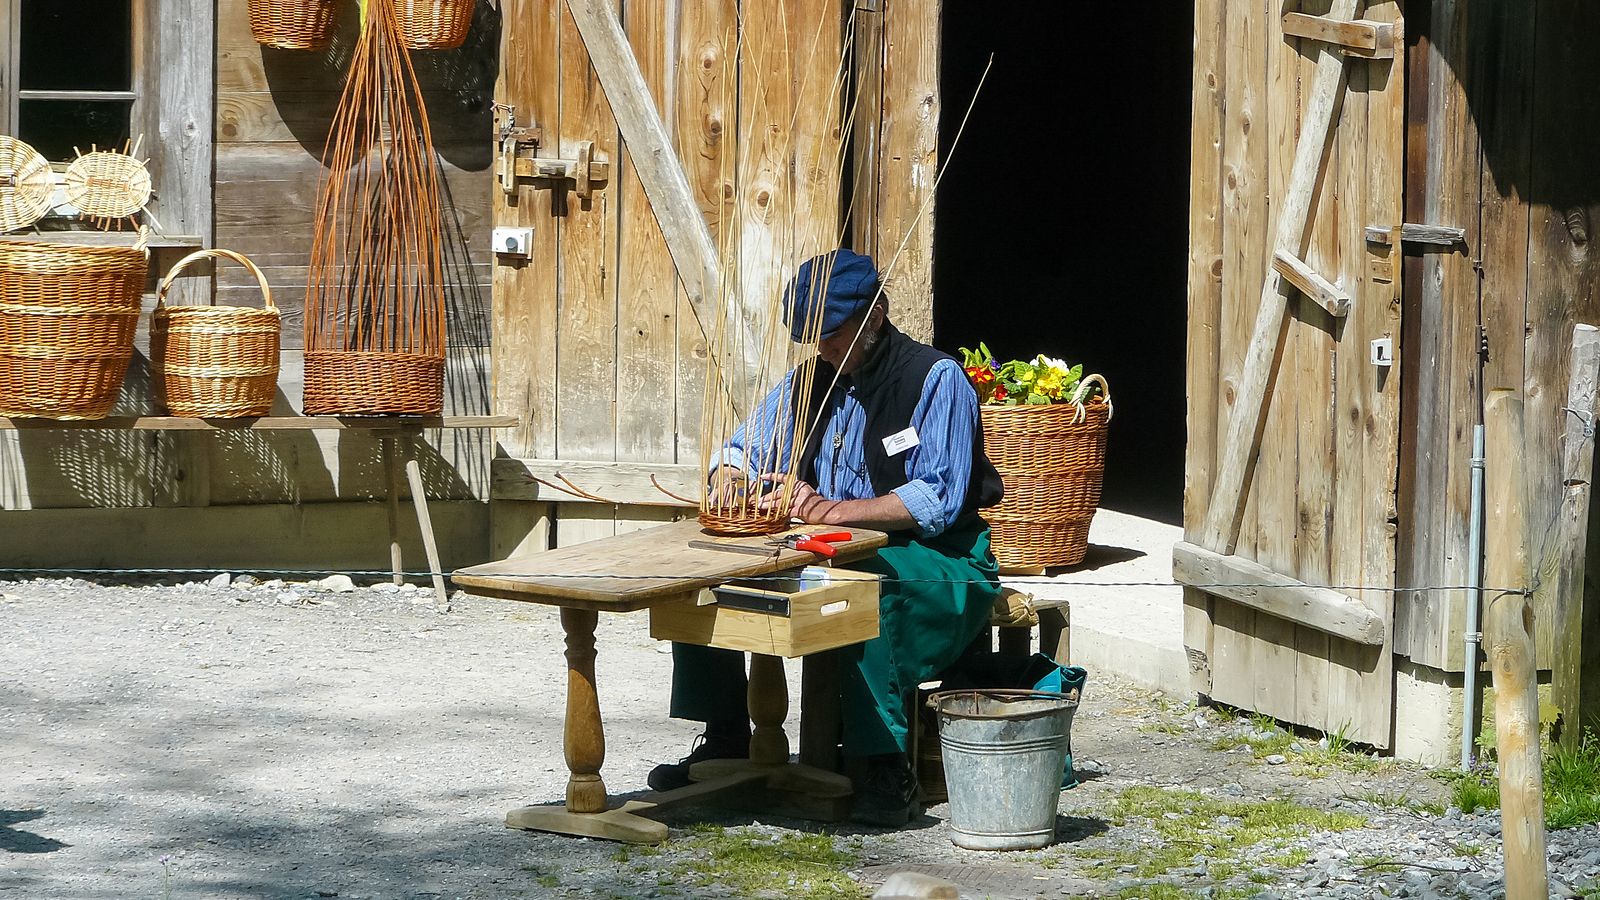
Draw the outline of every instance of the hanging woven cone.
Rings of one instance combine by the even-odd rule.
[[[399,35],[393,0],[369,0],[366,18],[332,128],[323,163],[326,173],[318,195],[306,299],[305,412],[309,414],[436,414],[442,410],[445,331],[439,173],[420,88]]]

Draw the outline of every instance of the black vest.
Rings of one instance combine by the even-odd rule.
[[[864,454],[869,480],[878,497],[887,494],[908,482],[904,455],[892,457],[885,451],[883,440],[908,428],[932,367],[941,360],[954,358],[904,335],[886,321],[876,348],[855,373],[835,379],[835,368],[817,357],[801,365],[816,367],[809,398],[794,394],[795,411],[804,411],[806,425],[812,426],[800,459],[798,477],[814,484],[815,466],[825,428],[817,418],[829,399],[828,387],[839,393],[852,386],[864,411]],[[1003,490],[1001,478],[985,454],[981,425],[974,432],[971,474],[958,522],[1000,502]]]

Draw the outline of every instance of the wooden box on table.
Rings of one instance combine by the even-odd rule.
[[[798,657],[869,640],[879,635],[879,576],[869,573],[818,567],[810,567],[757,580],[733,580],[723,585],[700,589],[693,599],[653,606],[650,610],[650,635],[657,639],[787,658]]]

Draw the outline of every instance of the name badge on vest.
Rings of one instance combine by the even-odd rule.
[[[909,427],[883,439],[883,444],[886,454],[892,457],[919,445],[920,440],[914,428]]]

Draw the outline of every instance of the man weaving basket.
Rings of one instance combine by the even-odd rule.
[[[835,652],[844,655],[843,745],[846,755],[867,757],[866,776],[856,789],[855,822],[897,828],[915,815],[915,784],[906,748],[915,688],[956,661],[985,626],[1000,588],[987,525],[977,511],[1001,500],[1001,478],[984,454],[976,394],[956,360],[903,334],[890,323],[878,273],[869,258],[843,249],[807,260],[785,291],[784,313],[794,341],[801,342],[804,322],[822,325],[811,379],[791,371],[716,456],[709,477],[713,496],[732,496],[753,488],[766,491],[762,506],[777,504],[787,481],[794,517],[809,523],[874,528],[891,534],[878,556],[852,566],[882,576],[879,637]],[[746,757],[751,736],[742,653],[675,643],[671,716],[706,723],[705,731],[687,758],[655,767],[648,778],[652,789],[669,790],[689,784],[689,767],[702,760]],[[811,425],[796,471],[786,471],[790,452],[781,432],[792,438],[797,413]],[[747,445],[749,422],[779,422],[780,440]],[[809,397],[791,387],[810,383]]]

